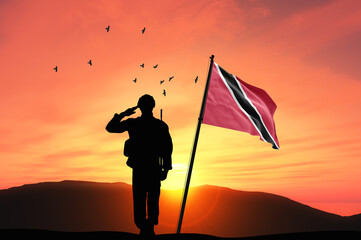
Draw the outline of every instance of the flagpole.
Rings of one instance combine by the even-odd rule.
[[[185,209],[186,202],[189,188],[192,171],[193,167],[196,150],[200,131],[201,124],[203,120],[205,105],[207,97],[210,79],[212,71],[213,63],[214,59],[214,55],[211,55],[210,60],[211,58],[210,65],[208,75],[203,97],[200,113],[198,120],[194,142],[193,146],[192,153],[188,170],[185,188],[181,209],[178,225],[177,230],[177,234],[180,234],[183,217]]]

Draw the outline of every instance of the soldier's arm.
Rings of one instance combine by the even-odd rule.
[[[106,127],[106,130],[111,133],[121,133],[128,130],[128,121],[121,121],[125,116],[129,116],[135,113],[135,111],[136,107],[132,108],[130,108],[123,112],[119,114],[115,113],[114,116],[109,122]]]
[[[106,127],[106,130],[110,133],[121,133],[125,131],[126,131],[124,124],[125,123],[120,122],[124,117],[123,115],[115,113],[113,118],[109,121]]]

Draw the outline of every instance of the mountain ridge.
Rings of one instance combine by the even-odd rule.
[[[37,229],[61,231],[119,231],[133,233],[139,233],[133,222],[133,213],[131,185],[121,182],[110,183],[67,180],[57,182],[45,182],[30,184],[0,190],[0,229]],[[319,231],[361,231],[361,214],[346,217],[316,209],[283,196],[270,193],[235,190],[230,188],[210,185],[204,185],[191,188],[188,198],[181,232],[207,234],[223,237],[239,237],[298,232]],[[182,195],[182,191],[162,190],[160,204],[160,210],[159,225],[155,227],[158,234],[175,233]]]

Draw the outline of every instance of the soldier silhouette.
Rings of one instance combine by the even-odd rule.
[[[132,183],[133,197],[134,219],[136,225],[140,230],[140,236],[154,236],[154,225],[158,225],[159,207],[159,201],[161,182],[167,178],[168,171],[172,169],[172,163],[171,156],[173,148],[172,140],[166,123],[154,117],[152,112],[155,105],[154,98],[147,94],[140,97],[136,107],[130,108],[119,114],[116,113],[107,125],[106,130],[111,133],[121,133],[128,131],[129,137],[124,146],[124,155],[128,157],[127,165],[132,168]],[[134,114],[138,107],[142,113],[140,117],[121,120],[125,117]]]

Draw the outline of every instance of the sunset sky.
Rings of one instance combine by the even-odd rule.
[[[274,117],[281,150],[274,150],[270,145],[249,134],[202,124],[192,178],[191,186],[210,184],[248,191],[262,191],[281,195],[322,210],[342,215],[351,215],[361,213],[361,9],[361,2],[353,0],[196,0],[161,1],[74,0],[0,0],[0,189],[46,181],[77,180],[131,183],[131,169],[126,166],[122,147],[129,134],[111,134],[105,131],[105,126],[114,114],[136,105],[139,97],[146,93],[153,95],[156,101],[155,116],[163,109],[163,119],[168,125],[174,142],[173,169],[161,187],[168,189],[183,188],[209,65],[209,56],[215,54],[214,61],[226,70],[251,84],[267,91],[277,105]],[[164,88],[168,96],[161,95]],[[91,58],[94,66],[87,64]],[[110,24],[110,32],[104,30]],[[58,65],[58,73],[52,69]]]

